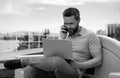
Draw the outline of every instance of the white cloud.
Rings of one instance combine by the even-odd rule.
[[[57,5],[79,5],[83,4],[87,2],[120,2],[120,0],[26,0],[23,2],[30,3],[37,3],[38,4],[39,3],[44,4]]]
[[[7,0],[6,3],[2,4],[4,5],[0,7],[0,14],[10,14],[23,15],[27,15],[27,12],[28,14],[31,10],[31,8],[24,3],[23,2],[23,1],[18,0],[20,1],[16,0],[17,1],[13,0]],[[2,7],[2,8],[1,9],[1,7]]]
[[[28,15],[32,10],[33,9],[29,6],[32,5],[27,3],[43,4],[56,5],[66,6],[64,5],[81,5],[86,3],[87,2],[120,2],[120,0],[5,0],[7,1],[1,0],[0,3],[0,14],[9,14],[24,15]],[[46,8],[42,7],[39,7],[34,9],[40,10],[44,10]]]
[[[38,7],[34,9],[38,10],[44,10],[46,8],[42,7]]]
[[[78,0],[75,0],[75,2],[71,0],[27,0],[24,2],[29,3],[35,3],[39,4],[37,3],[44,4],[57,5],[71,5],[82,4],[84,3]]]

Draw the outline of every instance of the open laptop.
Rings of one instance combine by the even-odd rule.
[[[67,59],[72,59],[72,41],[64,40],[59,40],[47,39],[43,39],[43,52],[45,57],[55,56],[59,56],[64,58]]]

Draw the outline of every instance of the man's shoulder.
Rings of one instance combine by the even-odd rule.
[[[81,34],[87,36],[96,35],[94,32],[89,29],[88,29],[84,27],[82,27]]]

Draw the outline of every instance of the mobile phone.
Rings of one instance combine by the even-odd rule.
[[[62,28],[66,31],[64,32],[68,32],[68,28],[64,25],[64,28]]]
[[[67,38],[69,34],[68,29],[65,25],[64,25],[62,29],[62,33],[65,35],[63,36],[65,40],[66,36]]]

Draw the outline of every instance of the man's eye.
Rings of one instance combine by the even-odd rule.
[[[64,25],[68,25],[66,22]]]
[[[70,25],[74,24],[75,23],[70,23]]]

